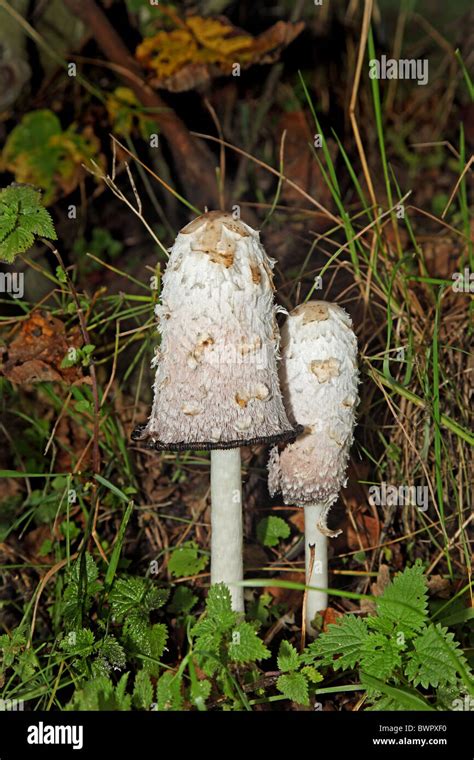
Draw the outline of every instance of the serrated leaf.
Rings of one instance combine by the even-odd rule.
[[[199,666],[207,676],[212,676],[222,665],[220,648],[222,640],[222,633],[216,632],[215,627],[210,620],[203,620],[198,623],[194,630],[196,637],[194,645],[194,651],[196,655],[196,659]],[[208,628],[212,626],[212,630],[205,630],[206,625]]]
[[[300,663],[299,655],[295,647],[289,642],[283,639],[280,644],[277,660],[277,663],[279,670],[284,672],[297,670]]]
[[[405,669],[405,675],[416,686],[420,684],[425,688],[443,686],[457,683],[457,673],[467,666],[465,659],[459,650],[459,643],[453,639],[455,635],[439,624],[435,625],[430,624],[413,640],[413,650],[407,653],[408,664]]]
[[[197,595],[193,594],[190,588],[186,586],[179,586],[175,591],[171,602],[166,609],[171,613],[179,614],[182,613],[188,613],[196,603],[198,599]]]
[[[386,683],[379,679],[361,671],[360,678],[363,685],[374,692],[384,694],[387,698],[392,700],[396,704],[401,705],[404,710],[431,711],[435,709],[414,690],[403,687],[396,687]],[[399,709],[395,707],[391,709]]]
[[[267,547],[275,546],[283,539],[288,538],[290,534],[290,528],[286,521],[279,517],[273,516],[269,516],[260,520],[257,525],[257,537],[260,543]]]
[[[210,587],[206,603],[206,612],[210,619],[214,622],[217,629],[224,631],[234,626],[238,618],[237,613],[232,610],[230,589],[225,584],[219,583]]]
[[[172,552],[168,565],[168,568],[172,575],[177,578],[196,575],[204,569],[208,562],[208,558],[199,552],[198,546],[193,542],[189,542],[179,547]]]
[[[118,670],[125,668],[126,660],[125,652],[122,645],[112,636],[108,635],[102,641],[98,651],[103,659],[107,662],[109,669]]]
[[[12,263],[17,255],[26,251],[34,244],[34,235],[18,226],[4,239],[0,245],[0,259],[4,260],[7,263]]]
[[[196,681],[192,684],[190,692],[192,700],[197,707],[201,707],[204,705],[210,694],[212,685],[210,681],[206,679]]]
[[[153,701],[153,686],[151,682],[149,674],[146,671],[142,670],[136,674],[132,699],[134,705],[137,709],[144,710],[149,710]]]
[[[40,235],[56,240],[56,235],[50,214],[41,204],[41,196],[39,191],[26,185],[22,186],[12,185],[0,191],[0,258],[10,263],[14,260],[15,256],[28,250],[35,243],[35,236]]]
[[[80,656],[85,657],[93,652],[94,644],[94,634],[90,629],[82,628],[83,629],[74,630],[67,633],[60,643],[60,648],[68,654],[80,655]]]
[[[301,656],[303,662],[311,664],[318,659],[327,664],[332,663],[335,670],[354,668],[361,658],[362,648],[367,641],[369,634],[365,621],[351,614],[347,614],[336,624],[330,624],[327,631],[321,634],[316,641],[312,642]]]
[[[117,619],[121,619],[127,615],[131,611],[135,612],[137,608],[141,607],[143,603],[147,589],[147,584],[144,578],[131,577],[124,579],[118,579],[115,583],[109,598],[112,613]]]
[[[88,682],[84,685],[82,689],[76,690],[71,701],[66,707],[67,710],[102,711],[129,711],[131,704],[131,696],[125,692],[128,678],[128,673],[124,673],[116,686],[112,682],[108,676],[99,676]]]
[[[284,695],[288,699],[295,703],[307,706],[309,702],[308,683],[305,677],[302,673],[295,672],[280,676],[277,681],[277,687]]]
[[[383,680],[392,675],[395,670],[401,666],[401,657],[400,650],[395,640],[387,637],[379,633],[370,634],[361,647],[360,666],[368,675],[373,675]]]
[[[145,595],[144,602],[144,607],[147,612],[150,612],[154,610],[159,609],[167,602],[170,593],[169,589],[153,586],[148,589]]]
[[[407,568],[394,579],[386,588],[382,596],[376,600],[378,615],[383,618],[396,624],[399,630],[407,632],[419,630],[427,621],[427,588],[421,564],[417,562],[413,567]]]
[[[157,709],[160,711],[182,711],[183,701],[181,690],[181,679],[175,674],[170,672],[166,672],[159,678],[157,686]]]
[[[229,645],[229,656],[231,660],[241,663],[254,662],[261,659],[265,659],[271,656],[270,652],[259,637],[253,626],[249,623],[245,622],[236,626],[232,633],[232,639]]]
[[[82,622],[82,612],[87,613],[92,603],[94,596],[99,592],[102,587],[98,580],[98,568],[92,556],[87,552],[83,557],[79,557],[74,563],[66,574],[66,586],[63,597],[63,618],[66,623],[75,628],[79,627]]]
[[[314,684],[320,683],[323,679],[322,674],[313,666],[307,665],[302,668],[301,671],[305,676],[307,680]]]

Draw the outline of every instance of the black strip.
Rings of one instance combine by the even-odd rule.
[[[296,437],[303,432],[303,426],[297,425],[294,429],[286,430],[271,436],[264,436],[247,439],[238,439],[229,441],[207,442],[195,442],[183,441],[171,443],[167,443],[155,440],[146,431],[147,424],[143,424],[136,427],[131,436],[132,441],[144,441],[146,449],[152,449],[158,451],[171,451],[222,450],[238,448],[245,446],[258,444],[269,445],[281,442],[289,442],[295,440]]]

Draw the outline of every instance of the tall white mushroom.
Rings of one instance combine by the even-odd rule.
[[[134,440],[145,440],[148,447],[160,450],[211,450],[211,583],[224,582],[230,588],[234,610],[244,611],[243,588],[236,585],[243,577],[242,539],[241,468],[240,447],[248,444],[277,442],[294,438],[295,434],[287,418],[280,391],[277,367],[279,334],[275,318],[272,277],[273,261],[267,257],[257,232],[241,221],[224,212],[214,211],[198,217],[180,231],[172,248],[163,281],[161,304],[156,307],[161,344],[154,361],[156,372],[153,408],[147,424],[138,428],[132,436]]]
[[[291,423],[302,425],[304,429],[297,439],[280,450],[277,446],[271,450],[269,464],[269,489],[272,495],[281,491],[285,503],[305,507],[305,523],[306,585],[328,588],[327,555],[327,537],[335,537],[340,531],[331,533],[326,524],[328,510],[337,499],[340,488],[346,484],[346,473],[355,422],[355,411],[358,401],[357,339],[352,329],[351,319],[341,307],[324,301],[313,301],[300,305],[290,313],[282,330],[280,380],[286,410]],[[327,608],[327,592],[309,590],[306,595],[305,621],[307,632],[314,633],[311,624],[317,612]]]

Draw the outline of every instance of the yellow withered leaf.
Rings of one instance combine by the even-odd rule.
[[[301,31],[304,23],[293,24],[280,21],[258,36],[254,37],[235,26],[225,17],[210,17],[190,16],[182,20],[173,15],[172,19],[177,28],[167,31],[161,30],[151,37],[144,39],[136,49],[136,58],[143,67],[152,73],[151,84],[172,91],[180,91],[190,89],[207,82],[212,78],[232,73],[235,65],[245,68],[257,63],[268,63],[277,59],[282,49],[290,43]]]

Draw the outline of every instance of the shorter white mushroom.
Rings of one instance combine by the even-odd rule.
[[[281,491],[285,503],[301,506],[305,512],[306,585],[324,589],[328,587],[327,552],[327,537],[335,537],[341,531],[331,532],[326,526],[327,515],[340,490],[346,483],[346,473],[355,422],[355,411],[358,401],[357,341],[349,315],[337,305],[321,301],[314,301],[298,306],[289,316],[281,332],[281,353],[280,380],[285,406],[290,422],[304,426],[304,431],[297,439],[280,450],[276,445],[271,451],[269,463],[269,490],[272,495]],[[305,614],[306,630],[313,635],[312,622],[317,612],[327,608],[327,591],[309,590],[306,595]]]

